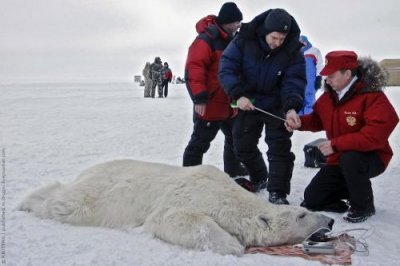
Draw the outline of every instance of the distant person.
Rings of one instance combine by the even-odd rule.
[[[146,62],[146,64],[142,72],[142,73],[144,77],[144,97],[151,97],[151,91],[152,85],[150,71],[150,62]]]
[[[378,63],[369,58],[357,59],[357,54],[352,51],[333,51],[326,55],[326,64],[320,74],[326,76],[325,91],[318,99],[314,105],[312,113],[300,117],[301,125],[296,125],[289,121],[287,127],[289,131],[296,129],[315,132],[325,130],[328,140],[320,145],[319,149],[327,158],[327,165],[322,167],[305,190],[302,206],[314,211],[322,211],[347,212],[343,219],[349,222],[356,223],[361,222],[375,214],[373,191],[370,179],[383,173],[392,158],[393,152],[389,144],[388,139],[398,123],[399,119],[393,107],[383,91],[386,81],[386,75]],[[343,200],[349,200],[349,208]]]
[[[300,35],[300,42],[304,45],[301,50],[304,54],[306,66],[307,85],[305,89],[304,105],[302,109],[300,110],[299,114],[301,115],[310,113],[312,111],[312,107],[315,102],[316,98],[316,94],[317,90],[321,87],[321,83],[322,79],[321,75],[319,74],[322,69],[324,65],[322,56],[320,50],[314,46],[312,44],[305,35]]]
[[[189,48],[186,64],[186,73],[185,78],[187,89],[194,105],[193,110],[193,119],[194,125],[192,135],[183,155],[183,166],[192,166],[202,164],[203,156],[208,150],[212,141],[220,130],[225,135],[224,152],[223,151],[224,171],[232,177],[247,175],[247,172],[234,154],[232,136],[232,119],[234,112],[230,106],[230,100],[223,90],[217,78],[218,68],[222,52],[234,36],[236,32],[240,27],[243,17],[241,12],[234,2],[228,2],[223,4],[219,12],[218,16],[212,15],[208,15],[197,22],[196,27],[198,35]]]
[[[163,67],[162,62],[160,57],[155,57],[155,59],[153,63],[151,64],[150,69],[150,76],[152,81],[151,96],[153,99],[155,96],[155,88],[158,87],[158,97],[161,98],[163,97],[162,90],[162,69]]]
[[[167,62],[164,62],[164,66],[162,70],[162,89],[165,99],[168,95],[168,83],[170,83],[172,79],[172,72]]]
[[[257,16],[249,23],[243,25],[238,35],[228,46],[223,53],[219,70],[219,79],[227,94],[236,101],[239,112],[234,121],[233,130],[234,147],[237,156],[247,169],[255,191],[259,191],[266,188],[269,192],[269,202],[276,204],[290,204],[286,198],[289,193],[295,156],[291,151],[291,139],[292,133],[287,132],[283,121],[259,111],[255,107],[286,119],[298,119],[297,112],[301,109],[303,104],[304,88],[306,84],[304,57],[300,50],[302,46],[299,41],[300,29],[294,18],[285,9],[271,9]],[[265,140],[268,146],[267,154],[269,165],[269,172],[258,146],[265,127]]]

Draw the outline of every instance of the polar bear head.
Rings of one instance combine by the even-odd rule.
[[[269,206],[269,211],[264,213],[260,213],[251,218],[251,221],[247,221],[247,226],[243,228],[244,231],[241,235],[242,239],[238,240],[246,246],[276,246],[286,244],[295,244],[300,243],[319,229],[324,228],[331,229],[335,220],[322,214],[311,212],[302,207],[277,205]]]

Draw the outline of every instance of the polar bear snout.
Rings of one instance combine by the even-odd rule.
[[[321,214],[319,214],[322,218],[321,217],[322,221],[321,227],[323,227],[327,228],[332,229],[335,221],[334,219],[325,215]]]
[[[318,223],[317,223],[320,228],[332,229],[335,222],[335,220],[334,219],[323,214],[317,213],[313,213],[313,214],[318,216],[317,220],[321,221]]]

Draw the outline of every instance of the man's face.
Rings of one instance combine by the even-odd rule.
[[[275,49],[282,45],[287,35],[286,33],[275,32],[271,32],[265,36],[265,40],[271,50]]]
[[[348,85],[352,78],[351,75],[351,70],[339,70],[330,75],[326,76],[326,83],[331,86],[334,91],[340,91],[346,87]]]
[[[231,35],[237,31],[241,26],[241,22],[239,21],[235,22],[229,23],[226,24],[223,24],[222,27],[225,31],[226,32],[230,35]]]

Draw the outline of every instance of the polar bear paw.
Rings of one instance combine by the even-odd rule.
[[[223,255],[231,254],[239,256],[244,253],[244,248],[236,238],[231,235],[217,224],[212,218],[206,215],[193,212],[185,209],[175,210],[161,210],[150,215],[144,224],[144,230],[165,241],[178,245],[199,250],[210,250]]]

